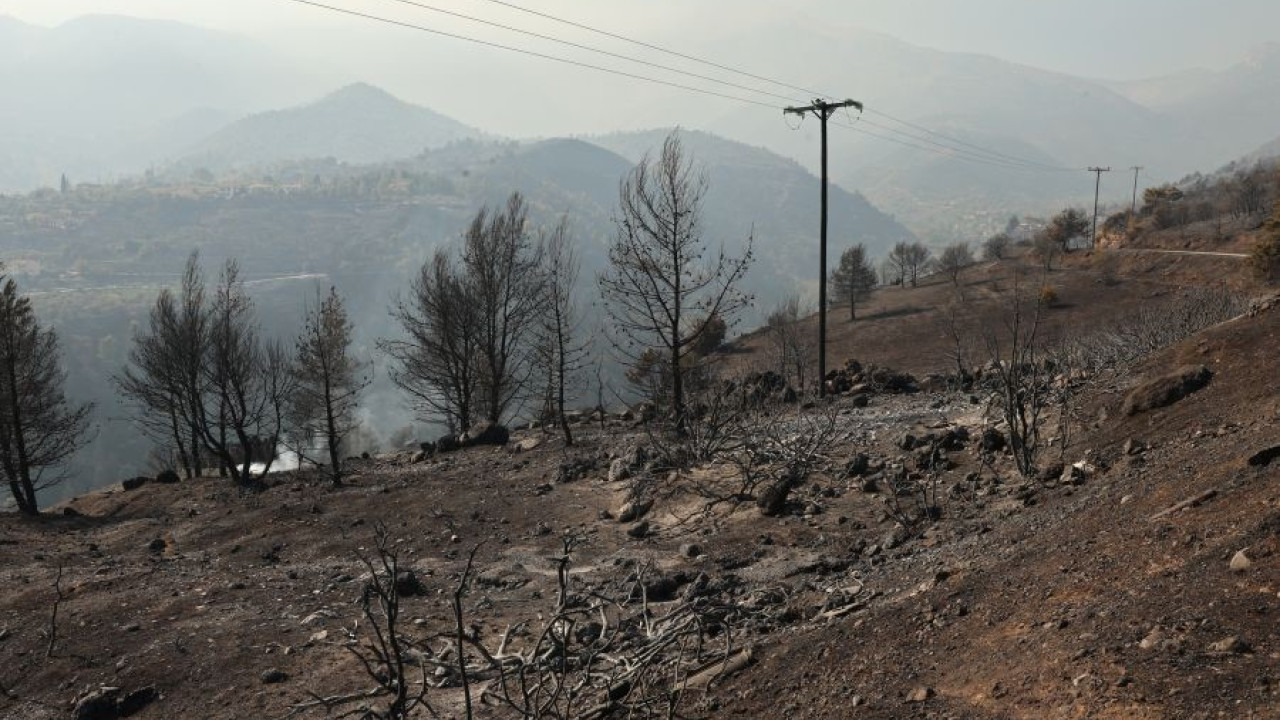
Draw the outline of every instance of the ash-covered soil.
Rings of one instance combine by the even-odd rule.
[[[664,442],[620,416],[578,424],[574,449],[537,430],[516,433],[508,448],[475,448],[431,458],[409,453],[358,462],[343,488],[306,473],[280,475],[261,493],[241,494],[220,478],[103,491],[68,502],[39,521],[0,516],[0,716],[60,719],[102,686],[137,694],[137,718],[277,718],[318,695],[358,692],[371,684],[347,646],[366,638],[361,601],[377,526],[385,524],[403,568],[413,572],[416,588],[403,598],[403,630],[420,649],[416,663],[429,670],[429,700],[442,717],[462,717],[461,678],[447,667],[454,628],[453,594],[474,548],[474,568],[463,601],[466,635],[485,647],[527,648],[557,604],[563,537],[576,538],[569,569],[575,593],[643,584],[645,616],[656,624],[687,607],[714,607],[731,630],[709,679],[688,686],[678,707],[680,717],[904,718],[1280,718],[1280,461],[1266,452],[1280,444],[1280,306],[1269,307],[1198,334],[1121,374],[1084,383],[1074,411],[1082,426],[1045,448],[1042,465],[1066,464],[1033,481],[1019,478],[1007,453],[983,451],[985,392],[869,393],[866,408],[852,394],[809,407],[777,406],[760,416],[758,430],[790,441],[821,430],[827,440],[810,474],[773,518],[736,493],[740,469],[724,461],[673,472],[654,462]],[[1167,407],[1127,416],[1124,397],[1139,382],[1194,364],[1212,370],[1210,384]],[[899,522],[912,497],[893,495],[893,479],[916,477],[938,492],[939,517],[928,522]],[[476,718],[514,716],[482,696],[494,680],[475,676]],[[296,717],[326,716],[316,707]]]

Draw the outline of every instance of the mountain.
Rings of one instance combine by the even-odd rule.
[[[1034,68],[983,55],[932,50],[849,25],[811,22],[801,17],[736,38],[742,48],[768,48],[765,58],[776,63],[775,76],[808,78],[805,83],[830,95],[864,101],[866,112],[836,115],[831,126],[831,175],[846,187],[855,188],[915,230],[941,242],[955,238],[936,229],[966,222],[994,198],[1007,204],[1006,190],[1016,188],[1018,208],[1000,208],[1016,212],[1044,212],[1093,196],[1091,177],[1081,171],[1075,184],[1062,180],[1068,173],[1015,170],[947,156],[951,137],[1038,162],[1073,168],[1099,164],[1148,166],[1153,176],[1174,176],[1227,159],[1190,142],[1188,128],[1096,81]],[[724,115],[704,125],[722,135],[769,147],[815,168],[818,157],[818,123],[809,117],[795,132],[786,129],[780,114],[742,111]],[[730,58],[729,64],[757,66],[765,59]],[[817,55],[825,60],[816,66],[806,60]]]
[[[253,115],[232,124],[203,141],[181,161],[183,165],[221,169],[312,158],[330,158],[351,163],[372,163],[404,158],[460,140],[481,137],[479,132],[431,110],[407,103],[371,85],[358,83],[343,88],[307,105]]]
[[[1211,153],[1214,157],[1205,159],[1202,165],[1214,165],[1244,154],[1275,136],[1277,128],[1276,118],[1280,115],[1280,43],[1272,42],[1252,49],[1242,61],[1220,71],[1199,69],[1136,82],[1114,84],[1117,91],[1161,114],[1164,119],[1193,133],[1201,145],[1200,151]],[[1177,148],[1181,155],[1195,149]]]
[[[719,239],[738,241],[754,234],[759,273],[779,281],[785,289],[816,287],[815,270],[818,265],[818,229],[820,213],[820,187],[818,178],[797,162],[764,148],[756,147],[703,132],[681,131],[680,136],[688,154],[707,169],[710,185],[705,201],[705,226]],[[884,257],[894,242],[913,238],[911,231],[872,205],[866,198],[833,183],[829,195],[829,252],[832,263],[847,246],[864,242],[871,257]],[[601,136],[590,141],[615,152],[633,164],[646,154],[657,155],[669,129]]]
[[[1245,156],[1244,162],[1248,163],[1265,160],[1280,158],[1280,136],[1263,145],[1252,152]]]
[[[310,84],[288,62],[267,47],[233,34],[208,30],[173,22],[104,15],[85,16],[53,28],[29,25],[8,17],[0,18],[0,122],[0,191],[56,185],[63,171],[76,180],[99,180],[136,172],[175,156],[189,143],[213,129],[202,122],[183,129],[201,107],[236,117],[310,93]]]

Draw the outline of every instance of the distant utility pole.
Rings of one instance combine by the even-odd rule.
[[[1137,216],[1137,207],[1136,203],[1137,199],[1138,181],[1140,171],[1144,169],[1142,166],[1134,166],[1130,168],[1134,171],[1133,199],[1132,202],[1131,215]]]
[[[1102,172],[1111,172],[1111,167],[1091,167],[1087,170],[1096,174],[1094,214],[1093,221],[1093,230],[1090,239],[1090,248],[1092,249],[1096,244],[1098,215],[1100,186],[1100,180]]]
[[[818,361],[819,397],[825,397],[826,355],[827,279],[828,182],[828,119],[839,109],[854,107],[861,113],[863,107],[862,103],[850,99],[840,102],[829,102],[818,99],[808,106],[784,108],[784,114],[794,114],[803,117],[808,114],[812,114],[819,119],[821,127],[821,203],[820,248],[819,317],[819,346]]]

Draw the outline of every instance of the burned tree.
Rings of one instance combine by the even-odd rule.
[[[463,267],[471,291],[478,323],[476,328],[477,378],[485,420],[499,424],[523,390],[531,370],[530,333],[538,315],[541,286],[539,251],[527,231],[527,209],[521,194],[512,193],[504,210],[492,213],[482,208],[475,217],[464,238]]]
[[[571,396],[573,380],[583,368],[586,357],[586,344],[578,338],[580,319],[574,293],[579,271],[579,264],[566,221],[562,221],[543,240],[543,277],[541,287],[538,357],[546,382],[545,394],[551,411],[562,430],[566,445],[573,445],[572,431],[566,416],[566,405]]]
[[[433,259],[424,265],[411,284],[409,297],[399,299],[391,312],[408,336],[406,340],[383,340],[378,345],[392,360],[391,380],[410,395],[422,415],[440,414],[452,431],[465,431],[475,419],[479,374],[473,362],[480,346],[479,329],[480,320],[474,291],[467,279],[454,266],[447,253],[438,250]]]
[[[227,469],[240,487],[257,487],[260,480],[253,475],[252,465],[256,459],[264,463],[263,476],[268,471],[283,433],[285,404],[292,391],[288,356],[278,343],[266,344],[260,339],[252,302],[245,293],[236,261],[228,260],[211,304],[208,320],[207,353],[204,362],[202,398],[198,406],[186,408],[199,430],[203,444]]]
[[[1043,303],[1029,297],[1015,277],[1013,288],[1001,315],[1001,327],[986,327],[983,332],[995,386],[994,404],[997,416],[1007,427],[1009,444],[1016,466],[1023,477],[1033,478],[1037,471],[1037,457],[1041,444],[1041,431],[1046,410],[1051,401],[1050,384],[1052,377],[1047,368],[1042,348],[1041,328]]]
[[[877,283],[877,273],[867,256],[864,244],[857,244],[845,250],[841,255],[839,266],[832,274],[833,298],[836,303],[848,304],[850,321],[856,320],[856,310],[858,303],[866,300]]]
[[[61,352],[57,335],[52,329],[42,327],[28,299],[20,294],[13,279],[0,276],[0,436],[0,466],[19,511],[28,515],[39,515],[38,492],[63,480],[59,470],[88,439],[91,404],[75,405],[63,394],[67,374],[60,366]]]
[[[794,294],[779,302],[766,318],[766,329],[776,357],[776,366],[780,375],[788,381],[794,383],[793,387],[803,392],[807,387],[806,382],[809,378],[809,369],[815,365],[816,352],[811,332],[806,332],[802,324],[803,320],[800,298]]]
[[[114,380],[124,397],[133,401],[140,411],[137,424],[154,440],[177,454],[179,464],[188,478],[202,475],[204,453],[197,418],[203,414],[204,390],[203,364],[207,342],[208,312],[205,299],[205,289],[197,253],[188,258],[179,291],[162,290],[150,314],[147,327],[135,334],[128,365]],[[226,435],[219,427],[217,434]]]
[[[947,246],[943,251],[938,261],[938,269],[950,279],[954,286],[959,287],[960,275],[965,268],[973,264],[974,260],[972,252],[967,243],[960,242]]]
[[[887,260],[890,271],[895,280],[894,284],[903,285],[909,281],[912,287],[916,287],[920,276],[926,272],[932,258],[930,250],[920,242],[899,242],[892,249]]]
[[[293,365],[296,389],[290,401],[291,426],[298,437],[298,444],[307,446],[298,451],[301,457],[317,440],[326,453],[331,478],[335,484],[341,482],[341,449],[344,441],[357,424],[355,413],[361,394],[370,384],[366,365],[351,355],[353,324],[349,321],[342,299],[332,287],[327,296],[321,297],[318,290],[315,304],[308,308],[302,334],[297,340]]]
[[[689,365],[716,318],[727,321],[750,300],[738,287],[752,261],[752,241],[749,237],[742,257],[730,258],[722,249],[711,258],[700,227],[701,207],[708,185],[707,176],[686,157],[678,136],[674,133],[665,140],[659,158],[645,157],[621,183],[616,236],[609,250],[609,267],[598,280],[619,353],[632,362],[646,355],[671,376],[670,391],[659,399],[667,408],[678,430],[685,422],[685,380],[696,368]]]
[[[1091,230],[1090,220],[1083,210],[1072,208],[1068,208],[1053,217],[1048,227],[1043,232],[1042,237],[1047,241],[1057,245],[1062,253],[1070,252],[1072,242],[1078,238],[1086,236]]]

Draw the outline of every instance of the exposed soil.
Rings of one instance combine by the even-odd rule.
[[[948,451],[940,519],[906,530],[887,509],[884,487],[869,492],[842,468],[858,452],[878,463],[914,462],[901,437],[964,427],[981,434],[981,398],[955,392],[873,396],[865,409],[846,397],[832,401],[841,436],[780,517],[766,519],[751,502],[706,507],[695,486],[729,487],[735,478],[724,464],[650,476],[660,489],[647,535],[637,540],[614,518],[637,479],[608,480],[609,460],[653,439],[621,418],[578,426],[573,450],[535,430],[514,434],[535,448],[476,448],[425,460],[404,455],[357,462],[345,488],[305,473],[278,476],[265,492],[242,495],[217,478],[94,493],[59,506],[39,521],[0,515],[0,717],[65,718],[78,697],[101,686],[157,689],[159,696],[134,718],[276,718],[313,693],[353,692],[369,685],[345,645],[359,618],[364,566],[377,522],[385,522],[425,593],[404,600],[409,631],[422,641],[453,631],[452,592],[474,546],[478,576],[465,599],[466,620],[480,639],[494,643],[511,624],[546,616],[556,589],[555,561],[566,533],[583,538],[572,565],[583,582],[626,574],[640,560],[671,576],[707,575],[727,601],[757,608],[738,642],[752,648],[752,664],[686,696],[681,711],[687,717],[905,718],[1280,718],[1280,461],[1248,463],[1280,441],[1280,304],[1271,306],[1198,334],[1116,377],[1094,378],[1077,401],[1078,426],[1064,452],[1058,439],[1043,460],[1087,463],[1077,478],[1022,481],[1005,454],[984,465],[975,439]],[[864,320],[838,332],[832,357],[854,357],[920,373],[948,369],[931,307],[952,290],[935,281],[921,288],[880,292]],[[1071,259],[1052,281],[1083,323],[1100,323],[1177,284],[1183,258],[1126,258],[1123,282],[1103,285],[1088,258]],[[1121,410],[1125,394],[1139,382],[1193,364],[1213,370],[1208,386],[1166,407],[1128,416]],[[966,286],[994,313],[997,285],[1010,275],[1010,263],[966,274]],[[430,697],[444,717],[461,717],[458,683],[442,678]],[[556,482],[565,459],[596,461],[596,468],[574,482]],[[775,423],[827,412],[819,406],[771,410]],[[62,568],[56,642],[46,658],[58,567]],[[477,717],[507,717],[490,706],[480,706]],[[732,361],[750,363],[752,343]],[[682,601],[654,603],[657,614]]]

